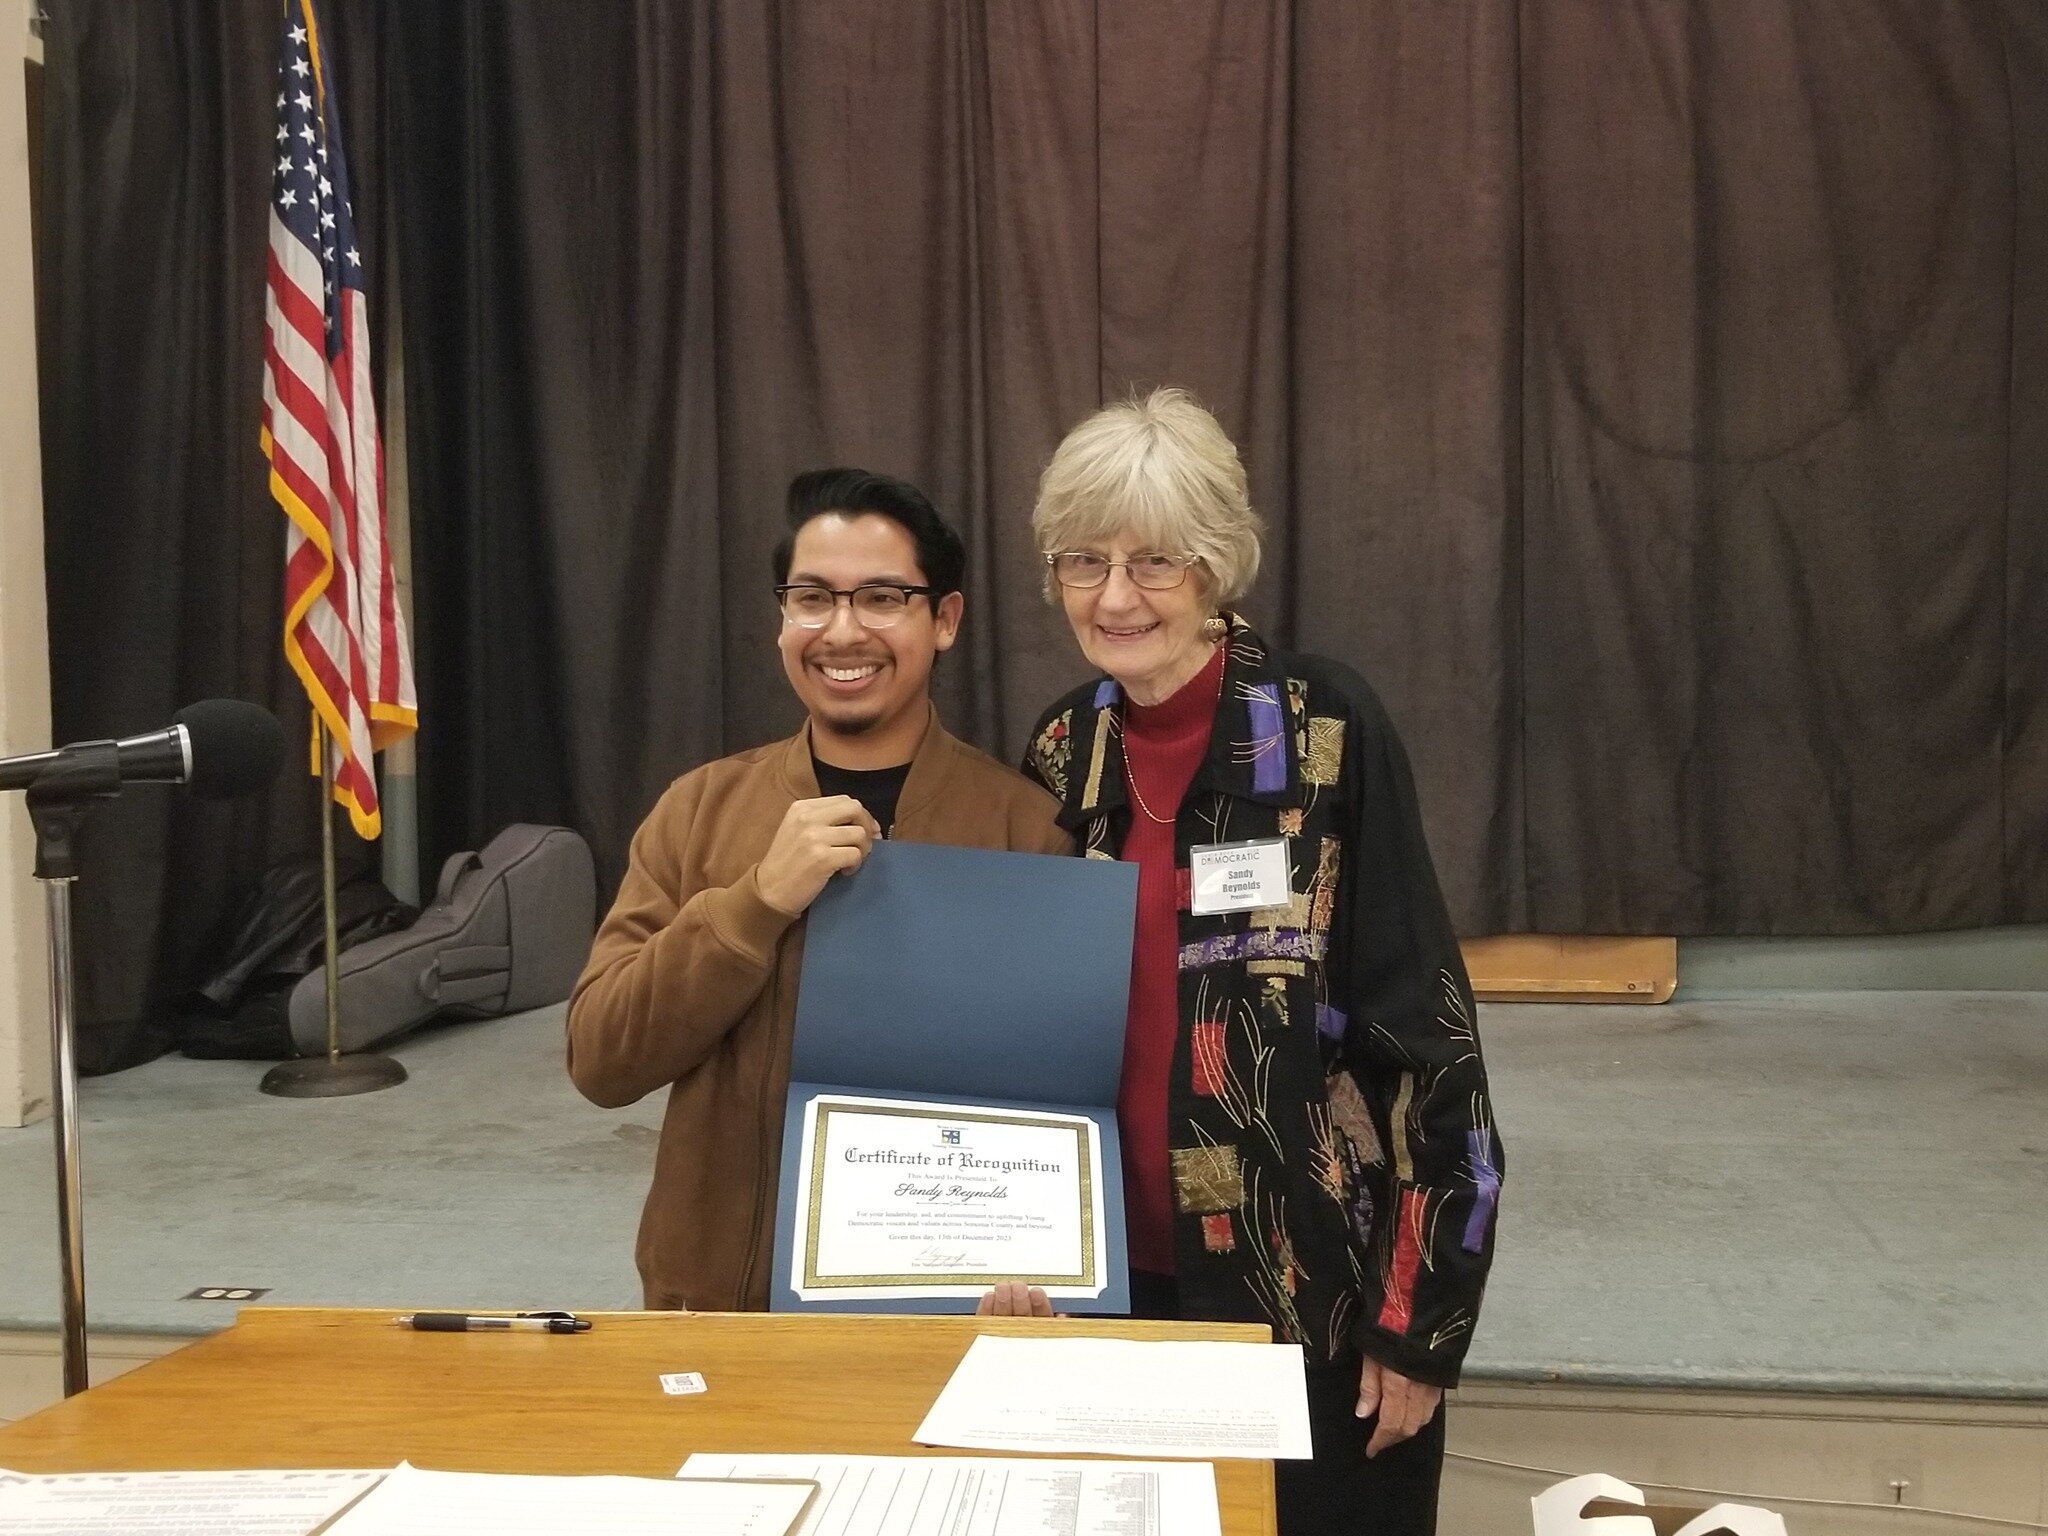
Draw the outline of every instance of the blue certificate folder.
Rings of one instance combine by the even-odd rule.
[[[1127,1009],[1136,893],[1136,867],[1126,863],[885,841],[876,845],[857,874],[832,881],[809,910],[786,1108],[770,1303],[773,1310],[962,1312],[974,1309],[979,1288],[958,1298],[803,1301],[790,1283],[804,1108],[819,1093],[937,1101],[1087,1116],[1099,1126],[1105,1229],[1098,1237],[1105,1288],[1099,1298],[1060,1298],[1060,1311],[1121,1313],[1128,1310],[1128,1270],[1116,1110]]]

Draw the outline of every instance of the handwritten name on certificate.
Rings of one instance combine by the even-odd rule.
[[[1051,1296],[1094,1297],[1105,1289],[1102,1243],[1104,1223],[1099,1130],[1088,1117],[916,1101],[817,1095],[805,1105],[792,1256],[791,1286],[803,1300],[925,1298],[978,1294],[999,1278],[1041,1285]]]

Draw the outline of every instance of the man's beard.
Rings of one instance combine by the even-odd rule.
[[[837,718],[827,715],[821,717],[824,724],[834,734],[850,737],[862,735],[879,725],[885,712],[876,708],[859,717],[848,719]]]

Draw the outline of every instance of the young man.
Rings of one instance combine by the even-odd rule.
[[[789,487],[789,532],[774,554],[783,667],[809,718],[795,736],[702,766],[672,784],[635,835],[627,874],[569,1004],[569,1071],[579,1090],[597,1104],[616,1108],[666,1086],[671,1091],[636,1253],[649,1309],[756,1310],[766,1307],[781,1132],[805,910],[834,876],[857,869],[877,837],[1049,854],[1071,851],[1051,797],[1013,771],[952,737],[938,721],[927,686],[936,655],[952,646],[961,620],[964,549],[958,536],[914,486],[852,469],[800,474]]]

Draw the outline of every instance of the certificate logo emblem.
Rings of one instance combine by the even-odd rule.
[[[962,1131],[956,1127],[942,1127],[940,1131],[941,1141],[943,1145],[958,1146],[962,1141]]]

